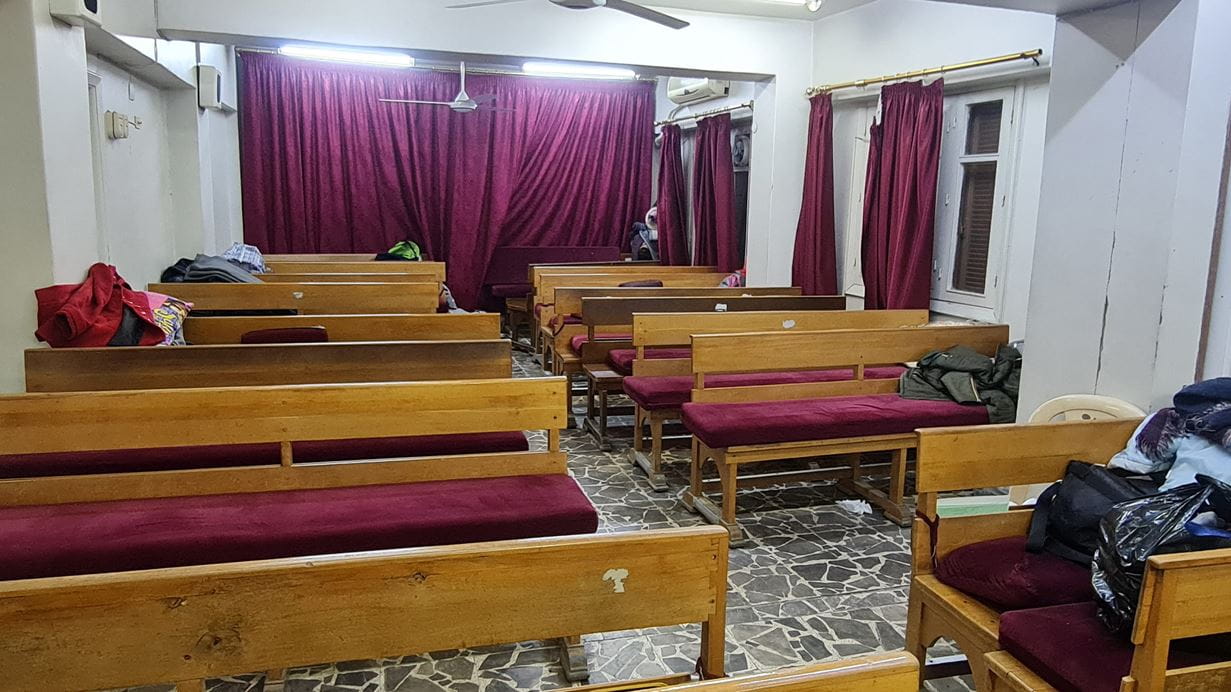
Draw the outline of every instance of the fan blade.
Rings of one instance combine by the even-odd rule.
[[[484,95],[474,96],[470,99],[479,104],[494,103],[497,99],[497,95],[493,94],[482,94]]]
[[[414,100],[394,99],[382,98],[377,101],[384,103],[412,104],[429,105],[450,106],[451,102],[426,101],[420,100]]]
[[[633,15],[677,30],[689,27],[690,23],[685,21],[643,6],[624,0],[607,0],[605,7]]]
[[[448,6],[445,9],[464,9],[487,6],[517,3],[527,1],[525,0],[482,0],[482,1],[459,4]]]

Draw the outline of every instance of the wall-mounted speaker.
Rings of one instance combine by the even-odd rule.
[[[89,24],[102,26],[100,0],[50,0],[50,14],[54,17],[73,25],[82,26]]]

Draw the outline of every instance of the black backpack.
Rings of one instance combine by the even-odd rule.
[[[1088,566],[1092,563],[1098,542],[1100,520],[1117,504],[1158,493],[1158,483],[1149,478],[1123,476],[1105,467],[1078,461],[1070,461],[1063,481],[1053,484],[1042,493],[1036,503],[1029,530],[1027,549],[1035,553],[1046,552]]]

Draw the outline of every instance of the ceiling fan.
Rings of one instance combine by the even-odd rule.
[[[688,22],[626,0],[548,0],[554,4],[570,9],[583,10],[587,9],[604,8],[615,10],[636,16],[675,29],[682,29],[689,26]],[[475,2],[471,2],[449,6],[449,9],[461,9],[524,2],[528,0],[480,0]]]
[[[497,98],[495,94],[488,94],[472,97],[466,92],[466,70],[465,63],[461,62],[459,67],[460,79],[460,90],[457,96],[451,101],[435,101],[415,100],[380,98],[379,102],[388,103],[445,106],[456,112],[465,114],[477,111],[483,104],[494,103]],[[483,108],[484,111],[499,112],[511,112],[511,109]]]

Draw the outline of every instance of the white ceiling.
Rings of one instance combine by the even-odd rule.
[[[933,1],[944,2],[1010,9],[1035,11],[1052,14],[1062,14],[1104,7],[1122,3],[1129,0],[934,0]]]
[[[867,4],[876,0],[826,0],[819,11],[814,14],[801,5],[767,0],[645,0],[644,4],[662,8],[674,8],[722,13],[783,18],[808,19],[817,19]]]

